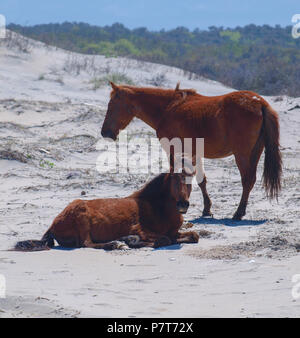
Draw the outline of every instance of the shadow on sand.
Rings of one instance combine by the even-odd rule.
[[[159,247],[152,250],[154,250],[158,251],[159,250],[177,250],[181,249],[181,244],[172,244],[174,245]]]
[[[75,248],[65,247],[58,245],[56,246],[55,246],[52,248],[50,249],[55,250],[70,251],[76,250],[77,249],[81,249],[79,248]]]
[[[166,246],[157,248],[153,248],[153,250],[178,250],[182,247],[181,246],[180,244],[173,244],[175,245]],[[59,246],[55,246],[52,248],[50,249],[56,250],[67,251],[71,251],[79,249],[82,249],[80,248],[70,248]]]
[[[227,218],[217,219],[213,218],[201,217],[190,221],[191,223],[195,224],[199,224],[218,225],[223,225],[232,227],[243,226],[257,226],[263,224],[267,221],[266,219],[262,220],[248,220],[246,219],[238,221]]]

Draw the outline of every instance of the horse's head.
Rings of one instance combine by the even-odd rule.
[[[111,82],[112,90],[111,94],[111,98],[108,105],[108,109],[106,115],[102,128],[101,133],[102,136],[116,140],[120,131],[124,129],[130,122],[134,116],[132,111],[132,107],[130,103],[130,99],[129,97],[132,91],[129,88],[118,86]]]
[[[191,183],[187,183],[187,176],[191,176],[194,174],[189,174],[185,172],[179,173],[173,173],[171,172],[168,177],[169,185],[169,189],[171,197],[171,198],[175,200],[177,209],[180,213],[185,214],[187,211],[189,207],[189,198],[191,193],[192,187]]]

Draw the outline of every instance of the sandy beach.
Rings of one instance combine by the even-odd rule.
[[[300,273],[300,202],[299,183],[300,161],[300,98],[281,97],[263,97],[279,112],[281,129],[281,147],[283,158],[283,187],[278,201],[268,202],[261,184],[263,155],[259,163],[256,184],[251,193],[246,215],[242,221],[234,222],[231,218],[239,202],[242,188],[239,173],[233,157],[205,161],[205,169],[208,182],[207,188],[213,203],[213,218],[201,218],[203,203],[200,188],[195,183],[185,221],[193,223],[193,229],[200,232],[199,244],[176,245],[155,250],[150,248],[123,250],[108,252],[86,248],[69,250],[58,247],[48,251],[25,253],[9,251],[18,240],[40,239],[58,213],[71,201],[78,198],[123,197],[133,192],[154,176],[150,173],[137,175],[131,174],[98,173],[96,164],[102,139],[100,132],[109,99],[110,86],[104,85],[94,90],[91,80],[96,76],[108,76],[111,72],[125,74],[138,86],[152,86],[155,79],[163,78],[162,87],[174,88],[179,80],[182,88],[193,88],[203,95],[220,95],[234,90],[216,82],[194,76],[179,69],[122,58],[106,58],[102,56],[89,56],[72,53],[29,40],[26,52],[20,50],[17,45],[0,40],[0,247],[0,274],[6,278],[6,298],[0,298],[0,317],[300,317],[300,300],[292,296],[293,276]],[[155,137],[154,131],[140,120],[135,120],[127,127],[128,137]]]

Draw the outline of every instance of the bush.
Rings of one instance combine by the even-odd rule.
[[[102,77],[95,77],[90,80],[89,83],[93,85],[91,89],[96,90],[106,85],[109,85],[110,82],[113,82],[117,84],[121,84],[134,85],[134,81],[126,75],[125,74],[116,72],[117,73],[112,73]]]

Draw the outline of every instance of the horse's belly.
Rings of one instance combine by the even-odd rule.
[[[127,198],[123,199],[112,199],[100,200],[97,204],[97,201],[91,202],[93,201],[88,202],[88,214],[90,218],[90,234],[93,241],[98,242],[104,242],[118,239],[119,238],[128,235],[130,231],[130,227],[137,222],[137,206],[134,199]]]
[[[221,147],[218,149],[214,148],[212,149],[204,147],[204,157],[210,159],[222,158],[230,156],[233,154],[232,150],[227,148],[221,148]]]
[[[228,138],[225,135],[221,136],[221,132],[218,136],[207,136],[202,137],[204,140],[204,157],[212,159],[217,158],[221,158],[226,157],[232,155],[232,146],[229,142]]]
[[[118,223],[120,224],[114,224],[108,223],[110,224],[93,225],[90,231],[90,235],[93,242],[105,242],[119,239],[120,238],[129,235],[130,231],[130,224]]]

